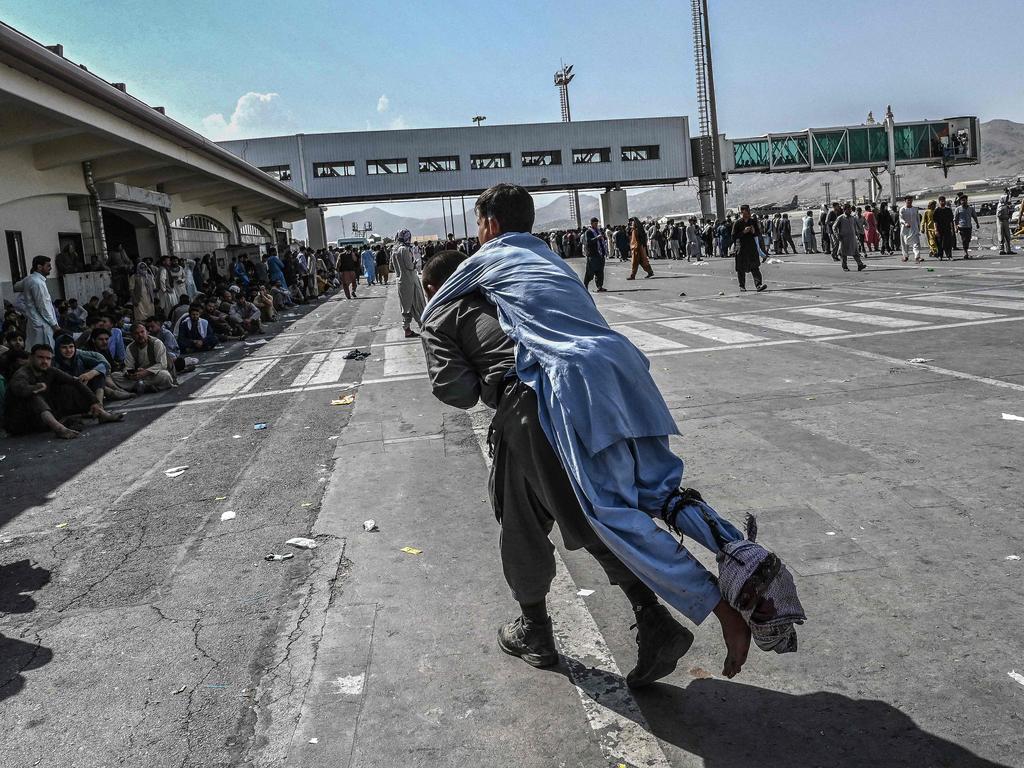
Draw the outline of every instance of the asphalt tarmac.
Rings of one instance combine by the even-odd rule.
[[[672,444],[687,463],[686,481],[733,521],[757,512],[761,539],[791,565],[808,615],[796,654],[778,656],[754,650],[738,678],[721,678],[724,647],[714,618],[695,630],[696,642],[674,674],[646,691],[631,693],[622,680],[636,659],[629,606],[586,553],[558,550],[559,572],[549,600],[563,663],[540,671],[500,652],[494,632],[515,610],[497,559],[498,528],[487,501],[486,412],[449,409],[432,398],[419,345],[401,338],[396,289],[361,288],[358,301],[335,297],[280,321],[266,342],[215,350],[179,389],[127,403],[125,422],[88,428],[84,438],[69,443],[40,436],[0,439],[0,767],[12,766],[510,766],[918,766],[1024,766],[1024,531],[1021,502],[1024,437],[1024,258],[985,251],[983,260],[917,264],[871,255],[867,271],[845,273],[825,255],[789,255],[763,265],[768,291],[739,293],[729,259],[697,264],[656,261],[654,279],[627,282],[623,264],[608,264],[608,292],[595,296],[608,321],[641,347],[682,431]],[[297,535],[318,543],[311,551],[284,543]],[[365,361],[343,359],[353,347],[372,352]]]

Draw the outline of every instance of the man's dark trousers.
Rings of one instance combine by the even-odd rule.
[[[598,288],[603,288],[604,281],[605,257],[601,256],[590,256],[587,257],[584,281],[585,286],[589,288],[591,280],[595,281]]]
[[[634,606],[657,602],[653,592],[628,569],[600,540],[587,520],[561,462],[544,433],[539,421],[537,396],[530,387],[516,379],[505,386],[492,423],[488,442],[493,454],[489,488],[495,514],[501,524],[500,552],[504,574],[516,600],[522,605],[532,605],[544,601],[555,573],[554,548],[549,538],[553,523],[557,523],[565,546],[571,550],[584,548],[601,564],[611,583],[620,586]]]

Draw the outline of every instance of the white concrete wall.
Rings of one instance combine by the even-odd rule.
[[[11,266],[4,232],[10,230],[21,231],[25,251],[26,271],[31,268],[31,259],[37,255],[45,255],[54,258],[59,250],[58,232],[80,233],[81,229],[78,213],[67,208],[67,195],[48,195],[21,200],[0,205],[0,294],[5,299],[13,301]],[[55,298],[62,296],[58,271],[55,263],[49,282],[50,293]]]

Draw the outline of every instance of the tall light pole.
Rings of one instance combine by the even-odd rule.
[[[571,114],[568,91],[569,84],[574,77],[573,66],[563,64],[562,68],[554,73],[554,84],[559,90],[562,122],[566,123],[571,122]],[[577,229],[581,229],[582,225],[580,213],[579,195],[577,190],[569,191],[570,217],[575,223]]]
[[[471,121],[475,123],[478,128],[483,121],[487,120],[487,116],[477,115],[473,117],[472,116]]]
[[[716,215],[719,220],[725,220],[725,199],[721,152],[719,144],[717,114],[707,0],[691,0],[694,31],[695,57],[697,68],[697,82],[702,134],[710,130],[710,149],[712,164],[712,180],[716,205]]]

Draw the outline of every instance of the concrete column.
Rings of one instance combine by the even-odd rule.
[[[324,213],[320,206],[313,206],[306,208],[307,235],[309,246],[315,249],[319,249],[326,248],[326,229]]]
[[[603,227],[626,225],[628,218],[628,203],[626,193],[623,189],[608,189],[601,193],[599,197],[600,213]]]

